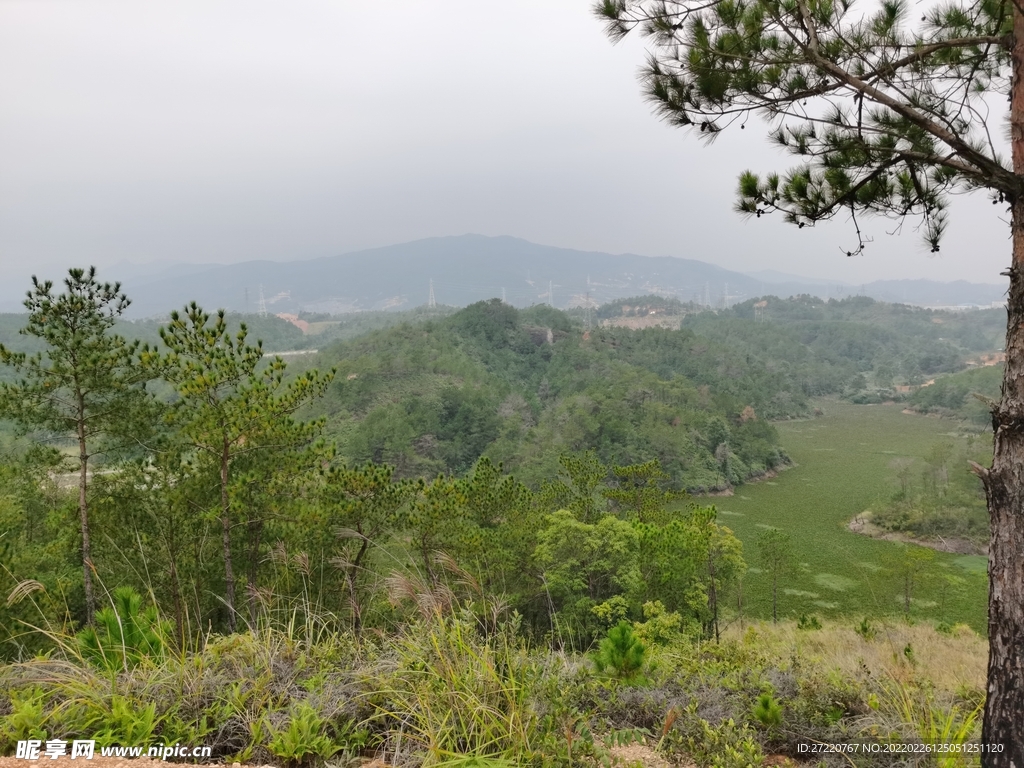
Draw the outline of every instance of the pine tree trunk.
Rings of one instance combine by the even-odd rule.
[[[346,583],[348,588],[352,615],[353,630],[358,636],[361,632],[362,624],[362,608],[359,598],[356,582],[362,561],[369,548],[369,539],[363,536],[359,551],[345,572]],[[357,531],[361,534],[361,530],[357,526]]]
[[[229,449],[227,440],[225,437],[220,463],[221,520],[222,524],[222,543],[225,571],[225,599],[228,612],[228,628],[230,633],[236,632],[235,585],[232,558],[230,504],[228,491]]]
[[[993,412],[994,452],[992,470],[982,470],[990,514],[989,572],[989,655],[987,697],[984,716],[983,739],[986,745],[1001,745],[1004,752],[987,756],[982,764],[992,768],[1024,768],[1024,199],[1014,203],[1013,217],[1014,263],[1010,270],[1006,359],[1001,402]],[[1013,128],[1016,157],[1019,125],[1015,123]]]
[[[991,470],[978,470],[984,482],[990,515],[989,572],[989,655],[987,692],[982,737],[985,746],[1003,751],[982,756],[985,768],[1024,768],[1024,195],[1014,198],[1011,221],[1013,257],[1009,272],[1008,319],[1005,349],[1006,356],[1001,401],[993,412],[994,452]],[[1014,171],[1020,181],[1024,175],[1024,15],[1019,7],[1014,7],[1013,77],[1011,87],[1011,142]]]
[[[93,624],[95,612],[95,598],[92,580],[92,568],[87,499],[88,469],[88,456],[84,421],[80,416],[78,420],[77,429],[80,453],[79,508],[82,544],[83,579],[86,614],[86,621],[89,626]],[[81,395],[79,396],[80,413],[85,410]]]

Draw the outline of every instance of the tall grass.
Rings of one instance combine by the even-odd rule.
[[[506,628],[490,638],[480,638],[473,616],[447,616],[439,612],[389,642],[386,653],[373,668],[376,689],[368,696],[375,708],[372,718],[386,734],[382,748],[390,762],[403,762],[414,754],[422,755],[424,767],[463,764],[468,758],[504,761],[517,765],[527,761],[536,748],[535,739],[539,724],[536,711],[530,704],[539,670],[512,628]]]
[[[963,741],[974,734],[983,690],[983,641],[967,629],[944,635],[924,626],[879,625],[874,633],[827,622],[821,630],[803,630],[784,622],[728,631],[722,643],[695,644],[681,636],[651,649],[652,662],[634,679],[600,674],[585,656],[528,647],[515,616],[503,616],[499,601],[484,606],[471,579],[448,565],[449,582],[395,576],[390,584],[400,622],[390,633],[356,635],[341,630],[342,621],[307,602],[265,595],[256,621],[234,636],[207,636],[188,649],[168,644],[160,653],[138,653],[131,664],[108,665],[84,652],[76,637],[51,630],[52,652],[38,658],[0,668],[0,753],[9,753],[20,738],[94,738],[104,744],[136,745],[185,743],[210,745],[215,758],[295,766],[377,757],[394,766],[503,768],[507,766],[595,766],[610,758],[614,744],[641,739],[670,759],[682,762],[687,754],[703,765],[758,765],[769,751],[794,755],[796,741],[849,739]],[[772,702],[772,717],[759,716],[757,703]],[[960,765],[957,755],[945,755],[943,765]]]

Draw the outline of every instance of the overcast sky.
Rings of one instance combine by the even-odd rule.
[[[738,172],[785,168],[791,160],[767,144],[760,124],[725,134],[711,148],[655,119],[635,78],[644,55],[641,40],[611,46],[585,0],[399,0],[135,2],[0,0],[0,277],[55,270],[69,264],[166,261],[215,262],[305,259],[439,235],[501,233],[566,248],[692,257],[742,271],[769,269],[857,284],[880,278],[962,279],[995,283],[1010,257],[1006,213],[981,194],[957,201],[941,254],[931,256],[910,227],[897,237],[884,219],[868,223],[873,240],[864,256],[848,259],[840,252],[854,243],[850,227],[842,220],[801,231],[770,218],[746,221],[731,211]]]

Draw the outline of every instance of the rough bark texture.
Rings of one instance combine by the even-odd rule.
[[[1006,361],[1001,403],[993,413],[994,452],[992,469],[983,473],[990,514],[989,575],[989,644],[988,686],[982,738],[987,745],[1001,745],[1005,752],[989,756],[984,765],[994,768],[1024,768],[1024,270],[1024,201],[1015,203],[1013,216],[1014,264],[1010,271],[1010,283]]]
[[[1009,273],[1008,316],[1005,365],[1001,401],[993,412],[994,446],[993,464],[990,470],[979,472],[984,482],[990,514],[989,577],[989,655],[987,692],[982,738],[986,748],[1002,750],[982,756],[985,768],[1024,768],[1024,195],[1019,194],[1013,202],[1011,227],[1013,258]],[[1013,77],[1011,88],[1011,140],[1014,171],[1020,181],[1024,176],[1024,16],[1018,6],[1014,11]]]

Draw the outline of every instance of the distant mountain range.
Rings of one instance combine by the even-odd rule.
[[[497,296],[518,307],[547,302],[563,308],[651,293],[718,306],[770,294],[784,297],[803,293],[829,298],[863,295],[886,301],[923,305],[983,305],[1003,300],[1004,286],[923,280],[882,281],[852,286],[769,271],[746,275],[693,259],[579,251],[540,245],[516,238],[467,235],[427,239],[324,258],[287,262],[255,261],[226,265],[184,265],[172,267],[123,264],[102,270],[103,279],[120,280],[133,302],[132,317],[160,316],[193,300],[206,308],[256,312],[262,300],[269,313],[304,311],[338,313],[366,310],[406,309],[434,302],[458,306]],[[3,309],[9,309],[12,297],[3,296]]]

